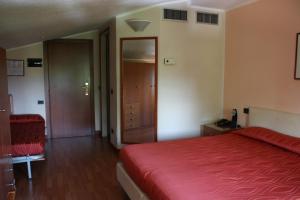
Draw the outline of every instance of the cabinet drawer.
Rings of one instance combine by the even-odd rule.
[[[131,129],[140,127],[141,124],[139,123],[141,122],[140,103],[133,103],[131,104],[127,104],[125,105],[124,120],[125,129]]]
[[[203,136],[213,136],[222,134],[223,132],[212,128],[210,127],[204,126],[203,129]]]
[[[231,131],[236,130],[238,129],[226,128],[219,127],[213,124],[202,125],[203,129],[202,136],[213,136],[217,135],[230,133]]]
[[[135,116],[129,116],[129,117],[125,119],[125,129],[137,128],[141,126],[140,122],[140,118],[139,118]]]
[[[126,130],[138,128],[139,127],[138,124],[136,124],[132,122],[128,123],[127,124],[126,122],[125,127]]]
[[[140,112],[129,112],[125,113],[125,119],[134,118],[140,118]]]
[[[140,108],[140,103],[133,103],[131,104],[126,104],[125,107],[125,114],[134,113],[135,113],[139,112]]]

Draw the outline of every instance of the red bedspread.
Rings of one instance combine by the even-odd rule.
[[[27,114],[23,115],[11,115],[10,118],[11,134],[12,148],[12,152],[13,156],[23,156],[30,155],[43,154],[45,146],[45,122],[42,116],[34,114]]]
[[[274,199],[300,199],[300,155],[295,152],[300,152],[300,139],[285,136],[269,130],[260,128],[248,128],[224,135],[212,137],[206,137],[177,141],[156,143],[154,144],[130,145],[122,149],[120,155],[125,169],[139,187],[153,200],[209,200],[228,199],[232,200],[251,199],[259,200]]]

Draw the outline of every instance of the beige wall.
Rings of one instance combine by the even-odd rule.
[[[44,68],[31,68],[25,67],[25,77],[9,77],[8,80],[9,93],[13,95],[14,101],[14,105],[13,109],[15,114],[32,113],[41,114],[45,119],[45,105],[38,105],[37,102],[39,100],[45,100],[44,81]],[[100,76],[99,67],[99,50],[98,31],[92,31],[65,37],[67,38],[88,39],[92,39],[94,42],[94,67],[95,109],[95,124],[96,130],[100,130],[100,103],[99,96],[100,96],[98,87],[99,85],[99,74]],[[43,58],[43,43],[38,43],[30,45],[7,50],[7,57],[10,59],[22,59],[26,61],[28,57],[29,58]]]
[[[8,87],[9,93],[13,95],[13,112],[16,114],[30,113],[41,114],[45,119],[45,105],[37,105],[38,100],[45,100],[44,85],[44,71],[43,67],[37,68],[30,68],[26,67],[27,61],[26,63],[27,58],[43,58],[43,43],[38,43],[30,45],[24,47],[13,49],[7,51],[7,59],[18,59],[25,60],[25,76],[8,76]]]
[[[223,106],[223,82],[224,38],[224,23],[223,12],[218,10],[212,11],[220,13],[220,26],[214,26],[195,23],[195,10],[203,10],[203,8],[190,7],[187,3],[177,3],[154,7],[118,16],[116,20],[116,64],[117,114],[116,126],[117,134],[116,140],[112,142],[118,147],[120,147],[120,64],[119,56],[120,46],[120,37],[129,37],[158,36],[159,40],[158,87],[158,140],[166,140],[198,136],[200,133],[200,125],[209,121],[212,121],[222,116]],[[170,8],[189,9],[189,23],[162,20],[162,8]],[[124,21],[129,18],[138,18],[151,20],[152,24],[147,27],[144,32],[134,32]],[[169,66],[163,64],[163,58],[174,58],[177,64]]]
[[[219,13],[219,26],[201,24],[197,24],[195,20],[195,11],[202,10],[207,10],[195,7],[190,7],[184,4],[166,6],[173,8],[186,8],[189,12],[189,23],[178,23],[165,20],[161,20],[160,25],[160,41],[159,78],[159,91],[158,96],[159,100],[158,121],[158,139],[164,140],[198,136],[200,132],[200,125],[209,122],[213,121],[221,117],[223,113],[223,82],[224,38],[224,23],[223,12],[219,11],[211,11]],[[177,65],[171,66],[163,64],[163,58],[175,58]]]
[[[229,11],[226,15],[226,55],[225,76],[224,99],[224,110],[225,114],[229,114],[232,108],[238,108],[241,114],[243,107],[254,106],[263,107],[292,112],[300,113],[300,82],[293,79],[295,63],[296,33],[300,31],[300,0],[261,0],[255,3]],[[240,114],[240,123],[244,124],[246,115]]]

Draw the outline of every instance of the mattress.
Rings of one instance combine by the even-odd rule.
[[[157,200],[209,200],[228,199],[232,200],[249,199],[300,199],[300,139],[288,136],[263,128],[246,128],[228,134],[212,137],[206,137],[184,140],[127,146],[120,151],[120,158],[126,171],[133,180],[150,199]]]

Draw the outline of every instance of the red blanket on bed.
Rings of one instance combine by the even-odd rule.
[[[228,199],[232,200],[251,199],[273,199],[300,199],[300,139],[287,136],[262,128],[247,128],[225,135],[184,140],[151,144],[131,145],[122,149],[120,155],[125,169],[139,187],[147,194],[150,199],[157,200],[211,200]]]
[[[12,152],[13,156],[21,156],[41,154],[44,153],[45,141],[45,122],[43,118],[39,115],[33,115],[28,114],[24,115],[11,115],[10,118],[11,132]]]

